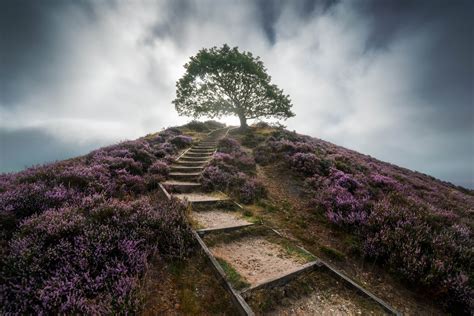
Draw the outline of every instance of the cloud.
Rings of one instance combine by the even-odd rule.
[[[261,56],[275,82],[292,96],[296,117],[287,121],[289,127],[412,169],[416,169],[459,184],[474,187],[474,171],[469,162],[474,156],[473,131],[473,104],[472,23],[469,14],[473,6],[470,2],[422,1],[344,1],[195,1],[191,0],[167,1],[48,1],[40,4],[34,1],[9,1],[0,14],[0,26],[8,35],[1,38],[0,111],[0,137],[2,148],[8,148],[8,162],[2,161],[0,170],[14,170],[30,164],[87,152],[96,145],[137,137],[186,120],[177,116],[172,105],[176,80],[184,73],[183,64],[201,48],[227,43]],[[14,164],[15,157],[34,147],[40,139],[14,136],[31,135],[33,131],[62,151],[50,150],[54,155],[24,155],[30,159]]]

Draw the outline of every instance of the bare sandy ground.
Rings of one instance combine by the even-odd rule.
[[[196,221],[198,224],[204,228],[220,228],[236,226],[241,225],[249,224],[251,223],[242,218],[241,214],[237,212],[215,210],[207,211],[192,212],[191,215],[192,219]]]
[[[289,307],[280,307],[268,314],[281,316],[292,315],[308,316],[313,315],[331,316],[342,315],[351,315],[349,316],[367,314],[368,310],[363,310],[351,301],[335,293],[328,296],[318,292],[309,295],[298,300],[294,300]]]
[[[241,276],[245,278],[247,282],[253,285],[260,283],[265,280],[283,275],[300,267],[305,263],[303,259],[288,255],[280,245],[268,241],[262,237],[247,237],[223,244],[218,244],[211,248],[211,252],[217,257],[221,258],[228,262]]]

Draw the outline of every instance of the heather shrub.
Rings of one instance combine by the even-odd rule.
[[[213,120],[208,120],[204,122],[206,125],[210,130],[221,129],[225,127],[226,125],[217,121]]]
[[[190,130],[192,130],[198,132],[209,132],[210,130],[207,124],[206,123],[195,120],[192,121],[182,126]]]
[[[399,182],[390,177],[375,173],[376,174],[372,174],[370,178],[371,182],[374,187],[380,188],[383,190],[390,191],[392,190],[399,191],[403,188],[402,187]]]
[[[206,167],[203,172],[201,176],[200,181],[204,189],[208,191],[219,190],[227,191],[231,180],[232,174],[222,169],[221,167],[217,166],[209,165],[211,166]]]
[[[265,191],[263,185],[251,176],[255,169],[255,162],[251,156],[241,150],[239,143],[235,140],[230,138],[225,138],[219,141],[218,152],[214,154],[213,158],[209,164],[204,170],[201,176],[200,181],[204,189],[209,191],[218,190],[224,191],[232,195],[242,203],[252,203],[265,195]]]
[[[226,137],[218,141],[218,151],[224,153],[229,153],[227,154],[239,152],[241,151],[239,143],[234,139],[229,137]]]
[[[263,121],[260,121],[256,123],[251,126],[259,129],[269,128],[272,127],[268,123]]]
[[[278,156],[270,147],[264,144],[262,144],[253,149],[253,151],[254,157],[256,162],[262,165],[268,165],[268,164],[276,161]]]
[[[188,136],[180,135],[179,135],[170,139],[170,142],[178,148],[180,149],[185,148],[192,144],[192,138]]]
[[[157,160],[159,161],[154,162],[150,167],[149,166],[148,172],[152,174],[161,176],[165,179],[168,175],[170,171],[170,167],[169,166],[166,162]]]
[[[263,184],[254,178],[250,178],[245,174],[241,172],[232,178],[231,182],[234,188],[239,201],[246,204],[252,203],[263,197],[265,197],[266,193],[265,186],[264,188]]]
[[[296,171],[304,175],[309,176],[316,174],[323,175],[328,175],[330,168],[330,162],[324,159],[320,159],[319,157],[312,153],[307,153],[299,152],[289,157],[288,161],[291,168]]]
[[[148,199],[142,199],[132,202],[102,199],[102,202],[84,208],[80,206],[52,209],[31,217],[23,222],[9,243],[10,251],[1,261],[0,275],[2,282],[0,289],[0,306],[2,313],[38,314],[52,313],[107,314],[121,312],[138,312],[138,298],[133,294],[138,284],[138,278],[145,269],[147,257],[157,250],[163,256],[182,256],[189,252],[192,238],[183,215],[183,207],[175,201],[167,202],[153,206]]]

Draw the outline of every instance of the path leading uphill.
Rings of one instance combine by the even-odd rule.
[[[173,196],[188,204],[191,209],[190,215],[196,238],[212,264],[218,277],[224,286],[231,294],[236,306],[243,315],[263,314],[282,315],[325,315],[398,314],[391,307],[318,258],[282,236],[275,230],[256,222],[250,217],[246,217],[243,208],[222,192],[207,193],[202,191],[199,179],[201,173],[216,151],[218,141],[228,133],[229,129],[221,129],[212,132],[198,144],[185,151],[172,165],[169,179],[160,186],[169,198]]]

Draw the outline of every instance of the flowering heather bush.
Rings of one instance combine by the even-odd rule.
[[[169,157],[177,153],[176,146],[169,142],[178,136],[175,130],[166,130],[160,134],[99,149],[85,156],[52,164],[30,168],[18,173],[0,175],[0,314],[14,313],[27,314],[67,313],[93,314],[134,312],[137,307],[134,292],[139,277],[145,266],[147,257],[157,249],[162,256],[181,256],[189,250],[189,232],[182,214],[182,209],[177,202],[154,205],[146,198],[140,198],[151,187],[150,182],[163,180],[169,172]]]
[[[222,139],[221,139],[218,144],[218,151],[224,153],[228,153],[228,154],[232,153],[239,152],[241,151],[239,143],[234,139],[232,138],[227,137]]]
[[[177,147],[181,149],[184,148],[185,148],[192,144],[192,138],[188,136],[180,135],[177,136],[172,138],[171,138],[170,142]]]
[[[249,175],[255,170],[255,162],[251,156],[241,150],[239,143],[235,140],[230,138],[225,138],[219,141],[218,149],[209,165],[204,169],[200,180],[204,189],[209,191],[216,190],[226,191],[234,196],[242,203],[250,203],[265,195],[265,190],[262,184]]]
[[[319,158],[315,154],[311,153],[306,153],[298,152],[289,157],[288,161],[291,168],[296,171],[309,176],[316,174],[324,175],[328,173],[330,164],[325,160]]]
[[[256,179],[248,176],[244,172],[240,172],[232,178],[231,183],[235,190],[237,196],[240,202],[248,204],[254,202],[260,198],[265,196],[266,192],[263,184]]]
[[[145,270],[147,257],[157,249],[163,256],[180,256],[189,251],[191,240],[181,204],[175,201],[152,206],[149,200],[145,198],[130,202],[101,198],[95,206],[72,206],[49,210],[24,220],[9,243],[10,251],[2,260],[1,270],[0,304],[3,313],[37,314],[46,313],[64,313],[97,314],[123,312],[136,312],[137,298],[132,295],[138,283],[138,276]]]
[[[377,173],[371,175],[371,181],[374,187],[377,187],[386,190],[390,190],[401,191],[402,187],[399,182],[395,180],[390,177],[386,176]]]
[[[169,174],[170,170],[170,169],[169,165],[165,162],[161,161],[158,160],[151,165],[148,170],[149,173],[159,175],[165,177]]]
[[[323,210],[329,222],[357,236],[361,240],[360,247],[364,256],[383,264],[409,282],[430,290],[435,297],[442,299],[446,307],[453,313],[465,313],[474,309],[473,302],[474,293],[473,288],[472,262],[474,262],[474,242],[472,236],[474,224],[472,215],[474,202],[474,192],[467,190],[460,190],[454,186],[425,175],[407,170],[323,141],[278,129],[274,134],[267,138],[265,142],[254,149],[255,160],[261,164],[282,163],[304,177],[304,183],[315,211]]]

